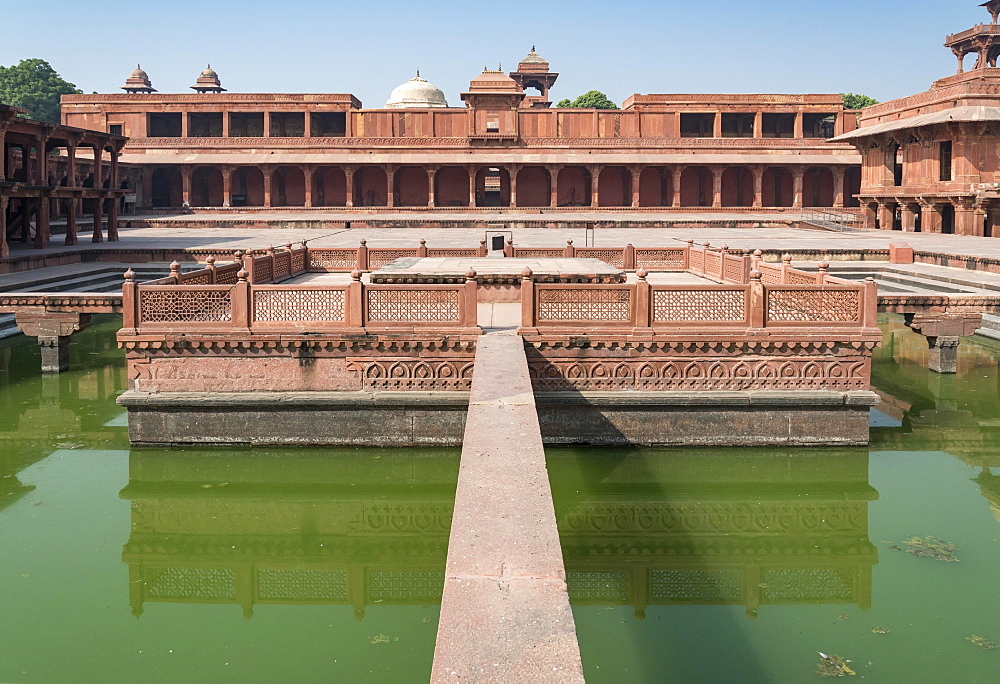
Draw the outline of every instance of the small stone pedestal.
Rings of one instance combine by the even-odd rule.
[[[36,337],[41,350],[41,369],[43,373],[59,373],[69,370],[69,340],[73,334],[87,327],[90,322],[90,314],[73,312],[21,311],[16,314],[16,324],[25,335]]]
[[[928,362],[929,369],[935,372],[953,374],[957,372],[957,354],[961,337],[973,335],[981,325],[982,318],[981,314],[958,314],[936,313],[934,314],[911,314],[906,316],[906,324],[913,330],[926,337],[929,349]]]

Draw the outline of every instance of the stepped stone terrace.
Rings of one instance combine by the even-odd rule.
[[[680,242],[668,247],[526,249],[507,244],[504,258],[489,258],[485,243],[469,248],[316,249],[304,245],[235,256],[235,260],[138,284],[129,273],[123,290],[121,344],[128,358],[129,391],[118,400],[128,408],[132,443],[139,445],[180,443],[425,445],[462,443],[478,342],[485,328],[504,328],[521,336],[544,443],[627,444],[863,444],[868,440],[868,408],[877,400],[869,386],[871,352],[879,343],[876,284],[835,279],[822,267],[816,274],[762,261],[759,254]],[[462,274],[447,265],[458,260],[471,266]]]

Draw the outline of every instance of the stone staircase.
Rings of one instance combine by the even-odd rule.
[[[148,263],[132,266],[121,264],[76,264],[69,266],[55,267],[0,276],[0,292],[14,293],[47,292],[102,293],[120,291],[123,281],[123,274],[129,268],[135,271],[137,280],[144,281],[163,277],[169,274],[169,263]],[[13,314],[0,314],[0,339],[19,334]],[[198,268],[197,263],[183,266],[184,271]]]
[[[880,293],[891,294],[973,294],[1000,296],[1000,275],[920,264],[908,265],[896,265],[885,263],[842,263],[832,262],[829,271],[831,275],[851,280],[863,280],[870,277],[875,279]],[[976,333],[1000,340],[1000,316],[992,314],[983,314],[983,326]],[[814,270],[808,267],[803,270]]]

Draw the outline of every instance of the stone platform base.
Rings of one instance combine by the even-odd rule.
[[[118,403],[129,410],[129,439],[134,446],[201,445],[302,445],[395,447],[408,446],[461,446],[470,395],[462,392],[362,392],[148,393],[131,391],[119,396]],[[571,392],[537,393],[536,401],[543,442],[552,445],[669,445],[674,446],[867,445],[869,408],[879,401],[873,392],[764,391],[748,392],[575,393]]]

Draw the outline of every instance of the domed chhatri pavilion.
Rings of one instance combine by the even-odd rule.
[[[443,91],[421,77],[418,69],[415,77],[395,88],[386,103],[386,108],[447,108],[448,104]]]
[[[212,208],[338,207],[369,212],[385,208],[445,208],[455,212],[485,207],[513,209],[647,209],[664,212],[695,207],[707,211],[857,206],[861,156],[850,143],[829,143],[829,139],[857,128],[857,112],[845,111],[839,94],[632,95],[619,110],[553,108],[550,93],[559,76],[533,47],[510,74],[488,68],[471,81],[460,106],[450,106],[444,92],[418,75],[395,88],[382,109],[367,109],[351,94],[227,93],[211,66],[202,71],[189,94],[158,94],[141,68],[129,75],[123,94],[73,95],[63,97],[63,118],[67,125],[119,132],[131,138],[121,158],[143,168],[137,206]]]

